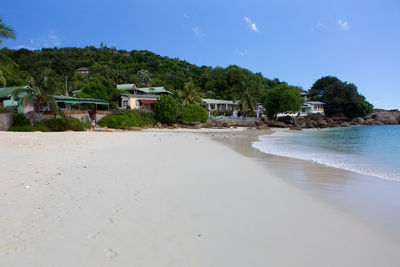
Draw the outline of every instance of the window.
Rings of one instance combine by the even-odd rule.
[[[141,106],[141,102],[138,100],[136,100],[136,106]]]
[[[123,101],[122,105],[126,107],[127,105],[128,107],[128,100],[123,100]]]

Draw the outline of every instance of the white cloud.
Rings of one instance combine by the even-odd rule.
[[[347,31],[348,30],[350,29],[349,23],[346,21],[342,21],[344,20],[339,19],[337,22],[339,26],[343,29]]]
[[[186,19],[190,18],[189,17],[189,15],[185,14],[182,16]]]
[[[246,17],[244,17],[244,20],[247,25],[247,27],[248,27],[252,30],[250,31],[259,32],[259,30],[256,25],[257,24],[253,22],[250,18]]]
[[[202,32],[198,26],[194,26],[196,27],[192,28],[193,33],[201,40],[204,39],[205,35],[206,34]]]
[[[248,51],[246,50],[238,50],[236,51],[238,55],[243,56],[247,56],[248,55]]]
[[[35,50],[40,49],[46,47],[53,47],[60,46],[62,43],[62,39],[57,35],[55,31],[51,30],[45,35],[37,38],[31,39],[30,38],[29,44],[24,44],[18,45],[15,47],[16,49],[25,48],[31,50]]]

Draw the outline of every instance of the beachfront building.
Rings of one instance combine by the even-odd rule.
[[[127,91],[131,94],[138,95],[157,95],[168,94],[172,94],[172,92],[168,91],[163,87],[151,87],[139,88],[134,85],[136,84],[119,84],[118,86],[117,84],[117,89],[123,91]]]
[[[303,103],[301,110],[300,115],[314,114],[317,113],[324,114],[324,107],[325,103],[324,102],[316,101],[308,101]]]
[[[26,106],[25,107],[21,105],[19,101],[13,98],[12,94],[13,94],[14,90],[28,88],[28,86],[17,86],[13,87],[10,87],[0,88],[0,105],[3,109],[7,109],[20,113],[28,113],[33,111],[34,107],[33,103],[30,103]]]
[[[217,110],[221,112],[229,111],[232,112],[234,111],[236,106],[237,106],[237,102],[235,102],[231,100],[227,100],[209,99],[203,99],[203,104],[206,110],[211,114],[212,111]]]
[[[121,109],[125,109],[144,110],[152,110],[154,109],[154,105],[160,97],[159,95],[141,94],[120,94],[119,105]]]

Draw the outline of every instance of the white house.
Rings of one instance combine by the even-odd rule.
[[[305,114],[303,115],[318,113],[324,114],[324,107],[325,103],[324,102],[316,101],[306,101],[308,102],[304,102],[304,103],[301,110],[300,115]]]

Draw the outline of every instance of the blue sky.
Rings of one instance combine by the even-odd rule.
[[[108,1],[99,0],[95,1],[76,0],[62,1],[39,0],[31,1],[12,0],[2,3],[0,15],[5,23],[10,25],[17,31],[17,39],[4,41],[4,47],[38,49],[44,47],[86,46],[90,45],[99,46],[100,42],[115,46],[119,49],[134,50],[147,49],[163,56],[176,57],[200,65],[220,66],[225,67],[233,63],[255,72],[260,72],[266,77],[280,79],[308,90],[318,78],[327,75],[334,75],[342,80],[355,83],[368,100],[378,108],[400,108],[400,0],[329,1],[319,0],[224,1],[153,1],[124,1],[120,0]]]

